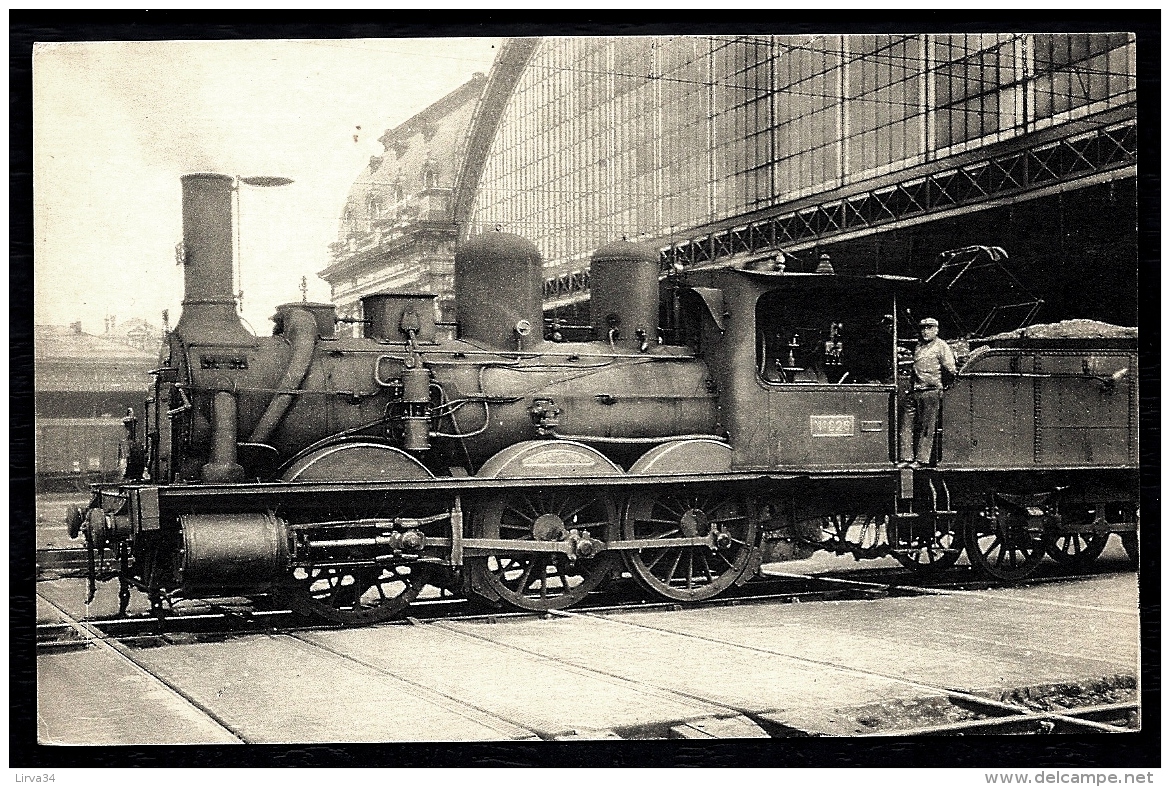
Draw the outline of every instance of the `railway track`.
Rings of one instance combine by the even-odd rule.
[[[652,701],[704,704],[709,715],[672,724],[614,730],[599,737],[779,737],[836,734],[866,736],[1101,733],[1129,731],[1141,723],[1134,679],[1123,676],[1104,686],[1026,687],[994,697],[903,677],[883,670],[860,670],[810,656],[783,655],[784,660],[817,668],[844,680],[864,678],[891,681],[927,699],[836,710],[832,720],[809,724],[764,714],[729,703],[714,703],[703,692],[639,685],[596,664],[574,664],[517,643],[480,635],[462,624],[481,622],[524,622],[542,617],[572,620],[587,627],[623,627],[679,640],[679,652],[701,643],[751,653],[754,647],[722,637],[677,631],[659,615],[646,616],[629,613],[682,610],[676,603],[633,600],[621,585],[615,591],[595,594],[579,607],[546,615],[495,610],[458,598],[435,598],[419,601],[405,620],[382,626],[406,626],[501,653],[504,658],[522,658],[611,683],[618,690],[649,694]],[[94,648],[110,650],[244,743],[255,739],[208,704],[153,668],[141,656],[163,645],[229,641],[249,633],[351,668],[367,670],[375,680],[405,682],[403,689],[503,729],[517,724],[452,692],[439,692],[330,641],[334,627],[305,625],[285,610],[253,609],[231,604],[211,604],[160,619],[141,616],[123,619],[81,620],[52,603],[60,620],[38,626],[38,653],[55,653]],[[687,607],[687,611],[748,605],[933,596],[983,594],[987,584],[970,581],[962,570],[925,585],[905,583],[914,577],[893,570],[888,577],[870,570],[865,580],[847,576],[788,574],[751,583],[729,597]],[[530,729],[532,738],[554,739],[583,737],[572,729]],[[1077,581],[1093,574],[1039,577],[1028,584],[1039,585]]]
[[[968,578],[962,569],[925,581],[898,569],[865,572],[869,579],[863,580],[849,576],[850,571],[819,574],[775,571],[713,599],[684,605],[677,602],[649,600],[629,578],[615,582],[607,589],[593,593],[570,611],[603,614],[634,612],[675,611],[770,603],[807,603],[982,592],[1000,587],[994,582]],[[84,623],[100,636],[127,642],[143,641],[165,644],[167,636],[178,635],[232,636],[262,632],[290,633],[340,628],[336,625],[305,623],[290,610],[256,608],[243,599],[191,600],[161,617],[143,613],[122,617],[87,619]],[[556,614],[495,608],[478,599],[444,595],[419,599],[412,603],[406,617],[380,626],[392,626],[439,620],[467,621],[536,619]],[[68,623],[43,623],[37,625],[37,648],[41,651],[86,647],[90,639],[77,637],[76,628]],[[1101,571],[1039,575],[1013,586],[1017,588],[1078,581],[1103,573]]]

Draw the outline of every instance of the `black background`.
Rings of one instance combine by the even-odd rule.
[[[1143,730],[1138,734],[870,739],[822,738],[698,742],[676,741],[554,743],[207,746],[50,747],[36,745],[32,297],[32,99],[31,56],[33,42],[115,40],[571,35],[736,34],[1133,31],[1137,33],[1139,158],[1138,205],[1140,268],[1138,294],[1141,357],[1142,493],[1147,523],[1159,523],[1160,165],[1160,11],[1050,11],[961,13],[921,11],[720,11],[716,20],[710,11],[571,12],[445,11],[307,13],[286,11],[258,13],[163,11],[124,12],[10,11],[10,729],[10,767],[46,769],[76,767],[423,766],[796,767],[898,767],[1043,768],[1160,766],[1160,538],[1156,525],[1142,532],[1141,600]],[[289,696],[289,713],[293,714],[298,698]]]

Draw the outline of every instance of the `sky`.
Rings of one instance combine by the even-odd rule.
[[[301,300],[301,277],[307,278],[309,300],[329,301],[329,286],[315,275],[330,263],[328,245],[337,239],[338,222],[349,188],[373,155],[383,153],[377,138],[481,72],[488,73],[501,40],[479,39],[108,42],[37,45],[33,56],[34,169],[34,322],[63,325],[80,320],[86,333],[102,333],[106,317],[141,318],[159,327],[164,308],[176,324],[182,298],[182,269],[175,264],[175,246],[182,239],[180,175],[192,172],[289,177],[295,183],[279,188],[240,188],[238,288],[244,290],[242,315],[256,333],[267,334],[276,304]]]

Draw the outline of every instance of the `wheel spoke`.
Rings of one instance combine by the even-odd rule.
[[[660,550],[658,555],[647,567],[648,570],[652,570],[658,563],[672,551],[670,548],[664,548]]]
[[[587,501],[573,508],[566,514],[562,515],[562,519],[567,523],[577,514],[586,508],[597,503],[599,498],[593,497]]]
[[[675,574],[681,560],[683,550],[680,548],[677,553],[669,572],[666,577],[666,583],[669,585]]]
[[[711,572],[707,557],[705,552],[700,552],[699,554],[702,559],[702,566],[707,582],[709,583],[713,581],[713,576]]]
[[[521,521],[525,522],[530,526],[535,521],[535,517],[529,515],[511,506],[507,506],[502,510],[506,513],[514,513]]]
[[[999,549],[995,563],[995,567],[1000,567],[1004,561],[1006,556],[1007,551],[1011,548],[1006,545],[1007,544],[1002,544]]]
[[[1000,544],[1000,539],[998,535],[996,535],[988,548],[982,552],[984,557],[988,557],[990,553],[996,546]]]
[[[520,495],[520,502],[525,505],[526,505],[530,513],[531,521],[533,521],[540,516],[540,512],[537,506],[531,500],[528,495]]]
[[[522,593],[527,589],[529,580],[535,566],[535,561],[529,561],[521,576],[518,586],[518,591]]]
[[[561,582],[562,592],[568,592],[570,588],[569,575],[567,568],[562,568],[559,564],[557,567],[558,574]]]

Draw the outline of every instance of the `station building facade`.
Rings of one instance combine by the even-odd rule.
[[[471,80],[395,128],[387,130],[379,140],[384,153],[372,157],[351,188],[340,217],[338,239],[330,247],[330,265],[317,274],[331,285],[332,298],[342,318],[361,319],[360,299],[368,294],[393,290],[437,293],[440,319],[453,320],[453,264],[457,230],[452,219],[452,190],[465,148],[467,131],[487,78],[477,73]]]
[[[943,250],[976,244],[1004,247],[1016,276],[1045,302],[1038,320],[1077,316],[1136,324],[1136,213],[1137,99],[1135,38],[1129,34],[1077,34],[714,36],[513,39],[507,42],[493,66],[471,124],[452,199],[453,219],[464,237],[499,227],[530,238],[545,256],[547,307],[568,308],[588,298],[588,257],[593,250],[622,236],[659,246],[664,267],[720,265],[780,250],[810,264],[829,251],[839,272],[930,274]]]

